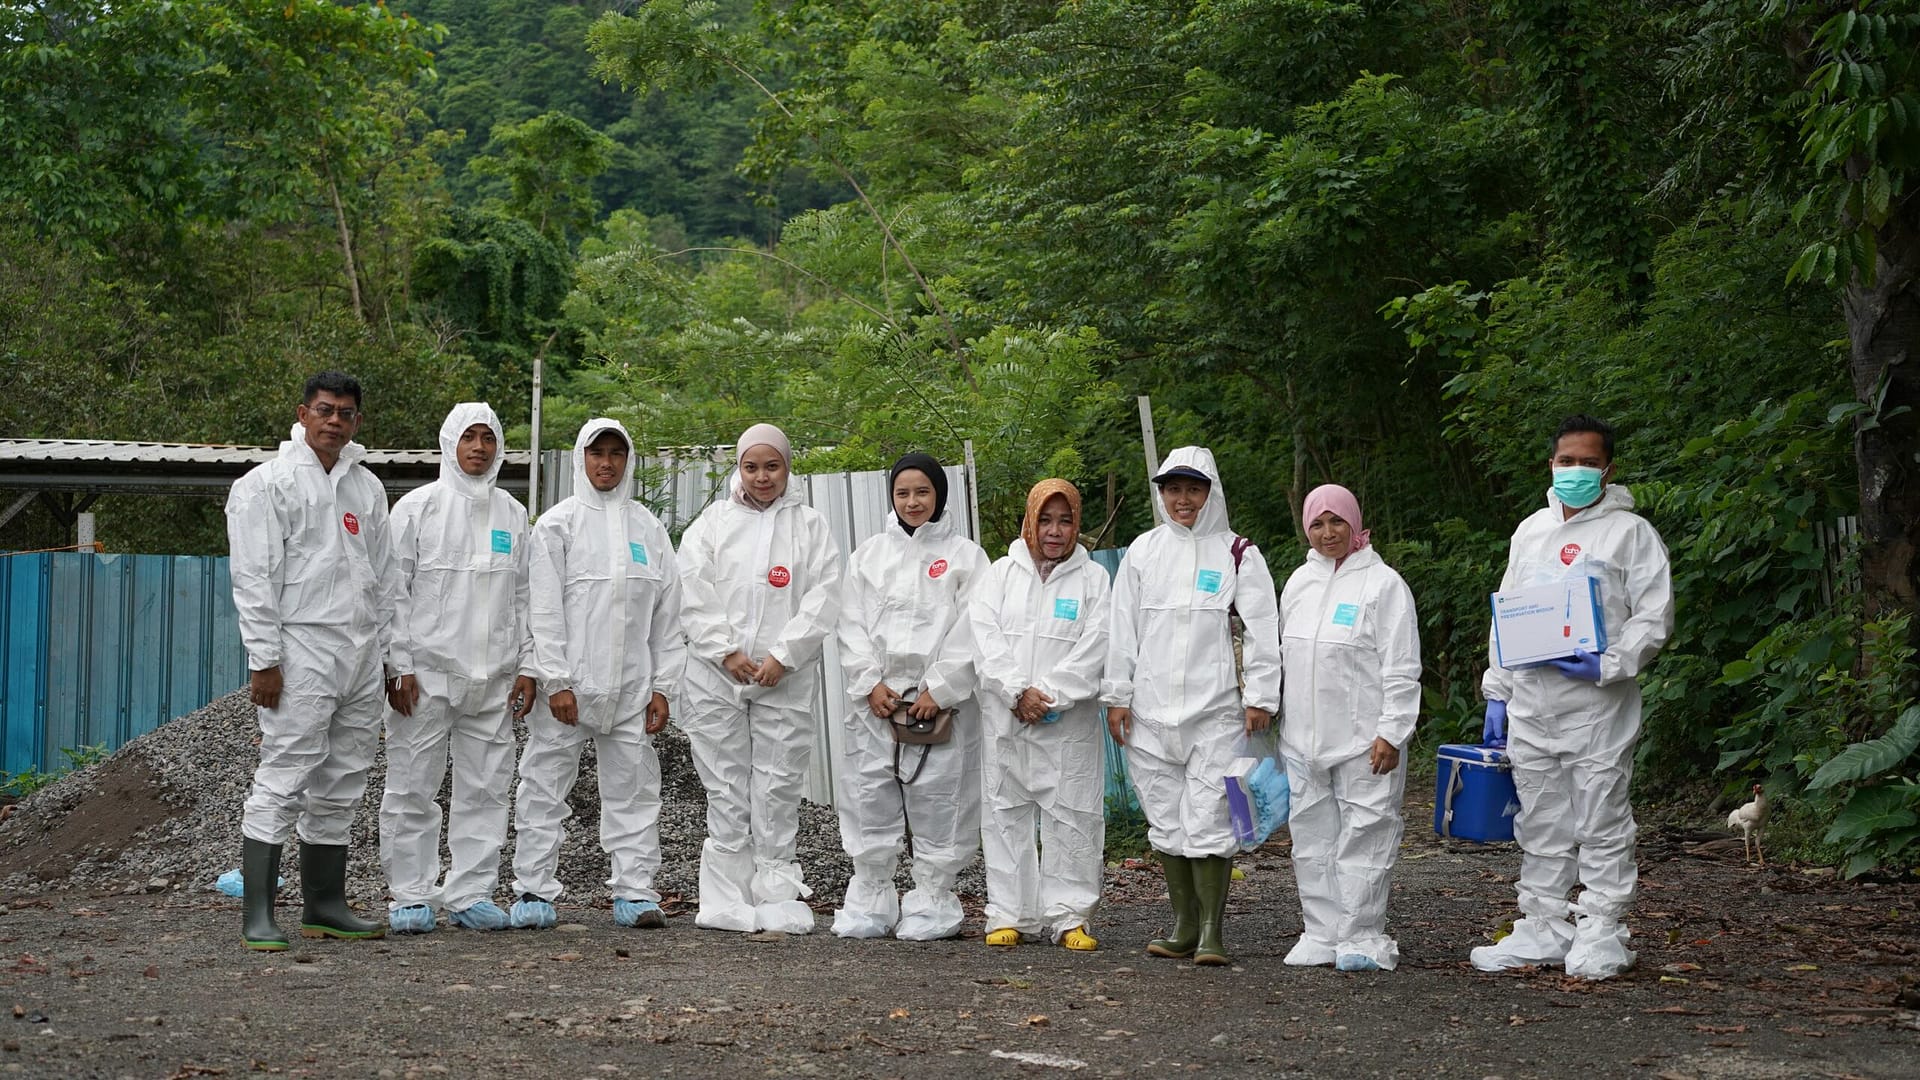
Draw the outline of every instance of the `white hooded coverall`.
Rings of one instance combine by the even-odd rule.
[[[1246,707],[1278,712],[1281,677],[1279,619],[1273,583],[1265,559],[1249,544],[1236,571],[1225,494],[1210,450],[1185,446],[1171,453],[1161,468],[1190,467],[1211,478],[1210,492],[1191,530],[1170,520],[1157,490],[1154,504],[1160,523],[1128,547],[1113,583],[1110,639],[1101,694],[1104,704],[1132,709],[1132,730],[1125,749],[1126,764],[1148,820],[1150,845],[1159,852],[1187,858],[1229,856],[1239,850],[1226,803],[1224,776],[1243,745]],[[1228,608],[1235,606],[1246,627],[1243,641],[1244,695],[1238,683]]]
[[[1668,554],[1654,527],[1633,512],[1634,500],[1626,487],[1608,484],[1598,502],[1565,519],[1561,502],[1549,491],[1548,505],[1523,521],[1513,534],[1502,591],[1582,576],[1598,580],[1607,638],[1598,684],[1570,678],[1551,665],[1508,671],[1493,656],[1482,683],[1486,698],[1507,701],[1508,749],[1520,804],[1514,827],[1523,854],[1517,892],[1522,919],[1515,929],[1516,942],[1533,939],[1547,961],[1569,944],[1568,913],[1582,915],[1582,931],[1619,965],[1631,961],[1623,919],[1637,893],[1636,828],[1629,797],[1643,701],[1637,679],[1671,634],[1674,614]],[[1576,879],[1583,888],[1577,906],[1567,901]]]
[[[493,896],[506,834],[515,749],[509,697],[516,675],[533,674],[527,633],[526,508],[496,484],[505,449],[501,423],[486,402],[456,404],[440,427],[440,479],[402,497],[391,512],[396,568],[395,625],[388,653],[392,675],[415,675],[420,694],[411,716],[386,711],[386,788],[380,811],[380,850],[393,908],[425,905],[459,911]],[[484,475],[470,477],[458,462],[459,441],[477,423],[492,429],[498,450]],[[443,886],[439,884],[441,809],[437,801],[451,751],[453,773],[446,842],[452,860]]]
[[[683,588],[683,619],[690,652],[685,682],[687,700],[678,720],[707,793],[707,837],[702,846],[697,925],[704,928],[807,933],[814,927],[812,911],[800,899],[811,894],[795,856],[799,806],[815,735],[813,708],[819,680],[818,659],[840,608],[841,558],[824,515],[806,505],[790,479],[788,491],[764,511],[728,499],[710,505],[683,535],[679,556]],[[755,661],[771,655],[787,670],[774,688],[740,684],[720,666],[737,650]]]
[[[315,845],[344,846],[376,752],[384,699],[382,666],[392,615],[393,560],[386,494],[380,482],[361,464],[366,448],[348,441],[331,471],[324,468],[297,425],[274,459],[253,468],[232,486],[226,506],[231,558],[230,574],[240,634],[252,672],[280,667],[284,687],[275,709],[259,708],[260,762],[243,812],[243,835],[265,843],[283,844],[297,829],[300,839]]]
[[[520,759],[515,805],[514,892],[552,901],[564,892],[555,872],[583,743],[595,743],[600,796],[600,843],[612,862],[608,884],[615,899],[659,902],[652,880],[659,863],[660,768],[651,737],[645,732],[645,711],[654,693],[674,698],[686,651],[680,623],[681,586],[668,533],[647,507],[633,500],[631,471],[610,492],[597,491],[588,479],[584,451],[600,432],[612,430],[633,445],[617,420],[590,419],[577,435],[573,459],[573,494],[541,515],[529,539],[529,619],[539,699],[528,719],[529,735]],[[563,690],[574,691],[579,723],[571,727],[554,719],[548,698]]]
[[[988,890],[986,930],[1015,929],[1026,935],[1047,934],[1057,943],[1067,931],[1089,924],[1101,898],[1104,857],[1104,714],[1097,699],[1105,662],[1111,588],[1107,573],[1077,544],[1042,582],[1026,540],[1015,538],[1006,557],[995,562],[974,595],[971,610],[979,680],[977,696],[983,740],[984,851]],[[1051,698],[1055,721],[1023,724],[1012,711],[1028,686]]]
[[[1369,758],[1376,737],[1404,751],[1412,735],[1419,710],[1421,661],[1414,598],[1403,580],[1372,547],[1362,547],[1339,563],[1314,549],[1290,577],[1281,595],[1284,695],[1281,745],[1291,790],[1290,833],[1305,930],[1289,962],[1324,965],[1350,953],[1365,956],[1387,971],[1397,966],[1398,946],[1385,930],[1390,881],[1404,827],[1401,809],[1408,768],[1404,753],[1392,773],[1374,775]]]
[[[832,929],[842,937],[895,936],[912,941],[953,937],[964,917],[954,886],[978,849],[980,817],[980,724],[973,697],[976,676],[967,604],[990,566],[982,548],[957,528],[958,509],[953,505],[909,536],[892,513],[884,530],[862,543],[850,557],[838,640],[850,710],[844,727],[836,801],[843,845],[855,868]],[[957,708],[949,743],[899,748],[902,775],[920,774],[904,788],[894,778],[895,743],[886,721],[872,715],[867,695],[882,682],[904,697],[928,691],[941,708]],[[900,899],[893,882],[908,822],[912,828],[914,889]]]

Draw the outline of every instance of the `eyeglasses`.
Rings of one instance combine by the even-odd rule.
[[[363,415],[362,410],[352,407],[345,407],[337,408],[328,403],[323,402],[304,406],[312,415],[322,420],[337,416],[345,423],[352,423]]]

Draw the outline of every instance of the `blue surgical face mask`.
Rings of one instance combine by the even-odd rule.
[[[1598,501],[1603,491],[1603,469],[1586,466],[1554,466],[1552,470],[1552,490],[1563,505],[1576,509],[1582,509]]]

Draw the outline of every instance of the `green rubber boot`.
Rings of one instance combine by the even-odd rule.
[[[1169,937],[1151,940],[1146,949],[1152,955],[1169,958],[1183,958],[1193,955],[1200,933],[1198,898],[1195,891],[1195,870],[1198,860],[1157,852],[1158,858],[1163,868],[1174,917],[1174,928]]]
[[[1226,855],[1194,860],[1194,877],[1199,909],[1199,941],[1193,955],[1195,964],[1205,966],[1223,966],[1231,963],[1223,942],[1223,920],[1232,868],[1232,859]]]
[[[243,941],[247,948],[260,951],[282,951],[288,948],[289,940],[276,924],[274,917],[275,894],[279,883],[279,866],[282,848],[280,844],[272,844],[243,837],[242,875],[243,879]]]
[[[344,845],[320,845],[301,842],[301,878],[304,906],[300,929],[302,936],[310,938],[372,939],[385,937],[386,924],[361,920],[349,909],[345,895],[345,882],[348,848]]]

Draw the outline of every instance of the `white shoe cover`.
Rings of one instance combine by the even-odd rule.
[[[712,904],[702,903],[696,912],[695,923],[697,928],[750,933],[756,930],[756,914],[754,909],[734,904],[716,903]]]
[[[901,900],[901,916],[894,930],[895,937],[902,940],[923,941],[940,940],[953,937],[959,933],[965,915],[957,896],[951,889],[937,890],[916,888],[907,893]]]
[[[1283,964],[1290,966],[1324,966],[1332,964],[1336,957],[1336,951],[1333,945],[1313,939],[1303,933],[1284,959]]]
[[[1574,940],[1565,957],[1565,970],[1568,975],[1589,980],[1602,980],[1622,973],[1633,966],[1638,954],[1626,947],[1630,934],[1625,925],[1613,919],[1598,917],[1583,917],[1575,931]]]
[[[1334,950],[1337,958],[1362,957],[1372,962],[1377,970],[1390,971],[1397,969],[1399,954],[1397,943],[1394,939],[1383,934],[1377,934],[1341,941]],[[1363,967],[1353,970],[1369,970]]]
[[[816,927],[814,913],[808,905],[798,899],[784,901],[760,903],[755,908],[755,920],[759,930],[795,935],[811,934]]]
[[[835,911],[832,927],[833,933],[839,937],[861,939],[881,938],[891,935],[900,917],[900,898],[891,881],[856,873],[847,886],[843,906]]]
[[[1517,967],[1560,963],[1566,958],[1574,936],[1572,923],[1563,919],[1551,919],[1529,916],[1517,921],[1511,934],[1494,944],[1474,948],[1470,955],[1474,967],[1480,971],[1495,972]]]

